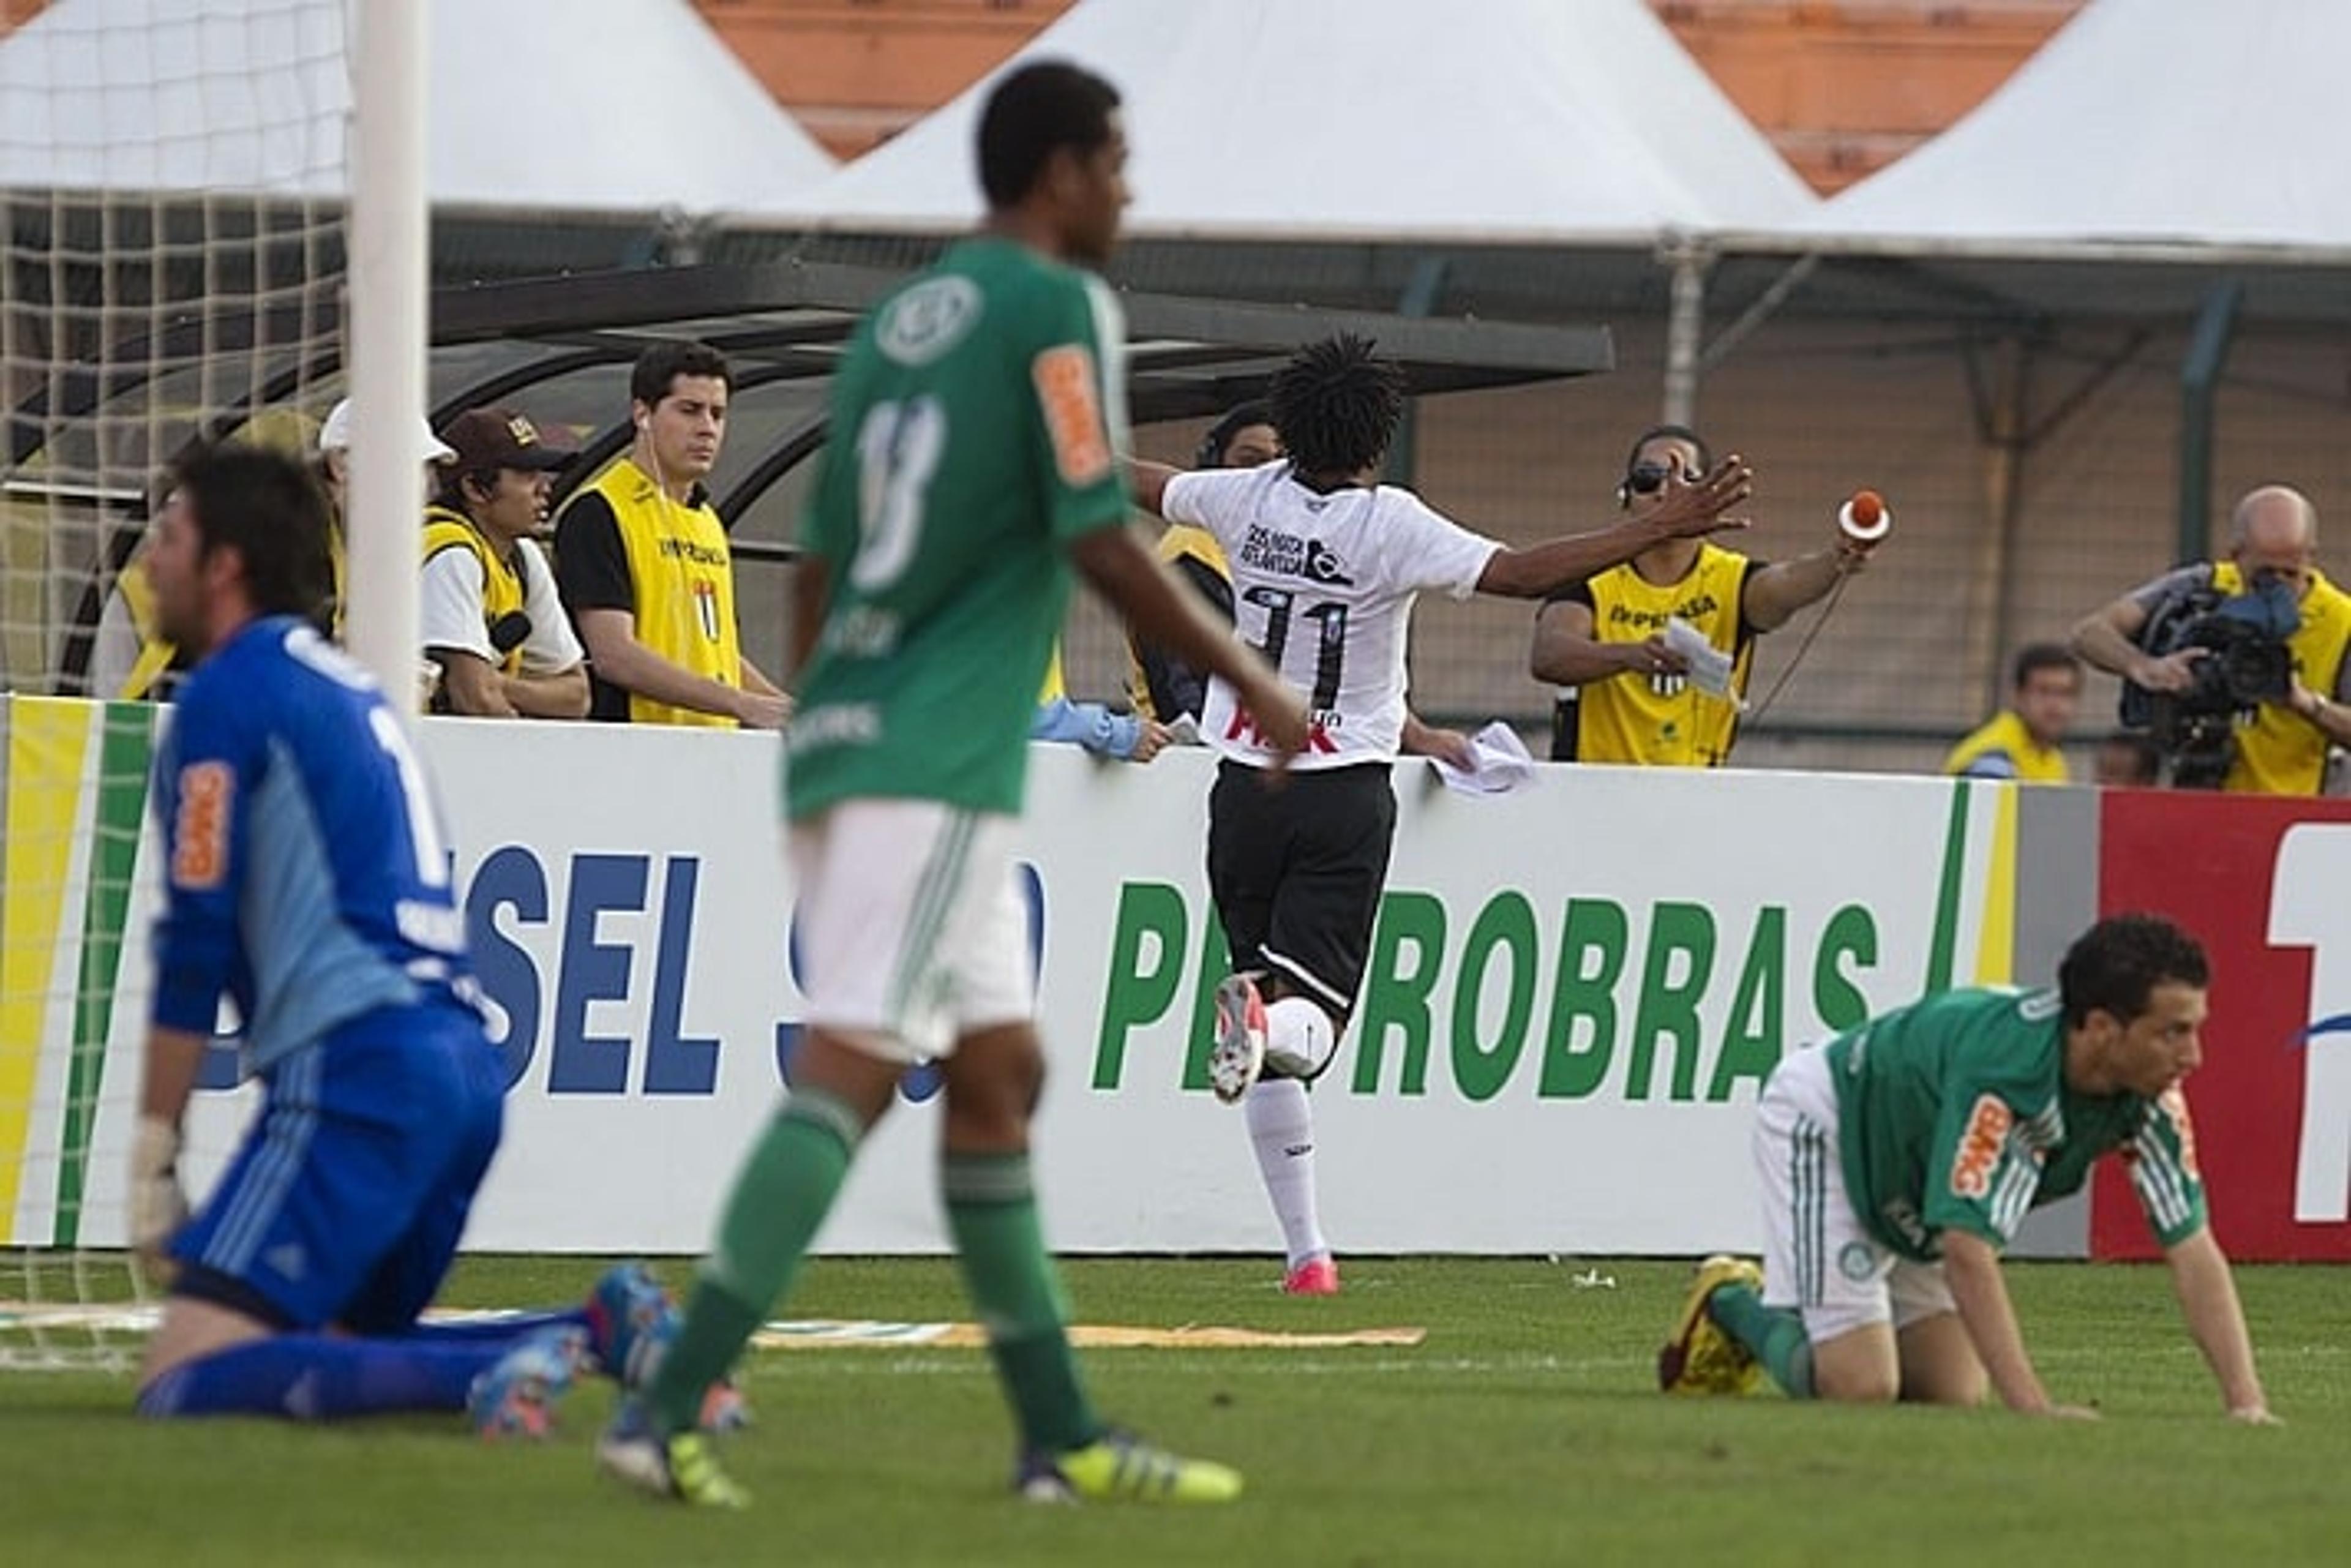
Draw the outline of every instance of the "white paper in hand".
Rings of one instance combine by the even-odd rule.
[[[1196,717],[1188,713],[1182,713],[1165,727],[1167,732],[1168,744],[1177,746],[1198,746],[1204,744]]]
[[[1687,677],[1697,689],[1707,695],[1729,701],[1741,712],[1747,711],[1744,700],[1733,692],[1731,684],[1733,666],[1732,655],[1715,647],[1696,627],[1677,617],[1669,617],[1662,636],[1666,646],[1687,663]]]
[[[1534,761],[1514,729],[1500,721],[1491,721],[1471,737],[1472,756],[1470,768],[1463,768],[1442,758],[1430,759],[1446,787],[1468,794],[1486,795],[1509,793],[1525,785],[1534,778]]]

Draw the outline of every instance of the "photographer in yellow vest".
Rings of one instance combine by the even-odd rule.
[[[591,665],[591,717],[607,720],[709,727],[780,728],[789,711],[789,698],[740,652],[729,541],[705,485],[723,445],[732,374],[723,355],[705,343],[674,341],[653,344],[637,360],[630,382],[634,435],[630,451],[565,503],[556,533],[556,580]]]
[[[1724,766],[1736,737],[1740,712],[1733,699],[1702,693],[1687,677],[1687,662],[1666,643],[1667,622],[1677,617],[1732,660],[1731,692],[1745,693],[1756,636],[1777,629],[1800,609],[1826,596],[1844,575],[1861,569],[1867,549],[1839,537],[1830,547],[1784,562],[1765,563],[1698,538],[1667,540],[1553,597],[1538,611],[1530,663],[1533,678],[1559,688],[1552,754],[1554,760],[1672,767]],[[1702,437],[1684,425],[1662,424],[1643,433],[1630,451],[1617,497],[1622,507],[1639,517],[1706,473],[1713,461]]]
[[[2075,715],[2083,681],[2080,661],[2063,644],[2035,642],[2020,649],[2013,665],[2011,700],[1996,716],[1956,744],[1941,768],[1944,775],[2059,784],[2068,782],[2068,768],[2061,747]]]
[[[590,695],[584,653],[559,603],[551,571],[533,538],[547,517],[552,476],[577,455],[545,444],[530,420],[506,407],[484,407],[460,413],[441,434],[453,452],[437,500],[424,513],[420,618],[423,651],[441,671],[434,711],[473,716],[579,719],[587,716]]]
[[[2266,584],[2279,584],[2291,595],[2299,621],[2283,640],[2291,671],[2279,683],[2283,690],[2238,707],[2231,734],[2234,743],[2219,784],[2224,790],[2278,795],[2317,795],[2323,789],[2329,748],[2351,744],[2351,597],[2332,584],[2315,566],[2317,514],[2309,499],[2290,486],[2272,484],[2246,493],[2231,511],[2229,559],[2178,568],[2104,607],[2076,625],[2072,646],[2087,662],[2151,694],[2179,695],[2199,688],[2199,666],[2217,657],[2208,647],[2189,645],[2158,654],[2140,644],[2159,613],[2199,594],[2212,598],[2224,613],[2232,601],[2258,599]]]

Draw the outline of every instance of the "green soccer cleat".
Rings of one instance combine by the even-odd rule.
[[[1150,1502],[1217,1503],[1235,1500],[1244,1488],[1241,1475],[1234,1469],[1209,1461],[1184,1458],[1123,1433],[1113,1432],[1085,1447],[1055,1454],[1035,1451],[1024,1458],[1016,1479],[1016,1490],[1022,1498],[1035,1501],[1128,1500]]]
[[[719,1469],[707,1439],[696,1431],[663,1435],[654,1427],[648,1411],[634,1398],[626,1401],[597,1445],[599,1469],[653,1496],[695,1507],[739,1509],[748,1506],[750,1496]]]
[[[1746,1260],[1718,1254],[1700,1264],[1672,1335],[1657,1354],[1657,1374],[1660,1389],[1669,1394],[1745,1396],[1760,1387],[1763,1371],[1750,1352],[1716,1324],[1707,1308],[1716,1291],[1727,1284],[1739,1283],[1761,1291],[1764,1281],[1760,1268]]]

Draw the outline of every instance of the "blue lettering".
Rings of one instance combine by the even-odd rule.
[[[689,857],[669,862],[664,881],[643,1089],[648,1094],[709,1094],[715,1091],[720,1043],[716,1038],[689,1038],[681,1033],[699,864]]]
[[[799,1046],[804,1026],[797,1019],[779,1020],[775,1029],[774,1059],[778,1082],[788,1089],[790,1083],[790,1063]],[[786,958],[788,973],[804,996],[807,990],[797,915],[796,904],[792,917],[788,925]]]
[[[573,857],[564,928],[549,1082],[549,1093],[623,1093],[626,1088],[629,1042],[625,1037],[595,1037],[586,1033],[586,1013],[590,1002],[624,1000],[629,988],[631,952],[627,946],[597,941],[597,919],[607,911],[637,913],[644,909],[649,858],[643,855],[580,854]]]
[[[510,1090],[524,1078],[535,1053],[540,1024],[542,992],[538,972],[529,954],[496,926],[498,911],[511,908],[517,921],[542,925],[548,918],[549,894],[544,871],[528,848],[510,844],[496,850],[481,863],[465,893],[468,937],[477,975],[485,992],[506,1019],[505,1035],[494,1039],[504,1057],[506,1087]]]

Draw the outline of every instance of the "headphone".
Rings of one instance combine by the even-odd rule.
[[[1192,467],[1207,468],[1222,466],[1226,452],[1234,437],[1242,430],[1254,425],[1271,425],[1273,422],[1269,405],[1264,401],[1251,400],[1236,405],[1220,417],[1207,431],[1195,451]]]
[[[1636,489],[1635,479],[1637,471],[1648,466],[1640,463],[1640,453],[1652,442],[1663,439],[1677,440],[1688,444],[1697,452],[1698,468],[1692,478],[1711,470],[1714,461],[1709,447],[1702,436],[1687,425],[1668,423],[1653,425],[1636,437],[1626,455],[1624,474],[1615,491],[1620,507],[1628,507]]]

